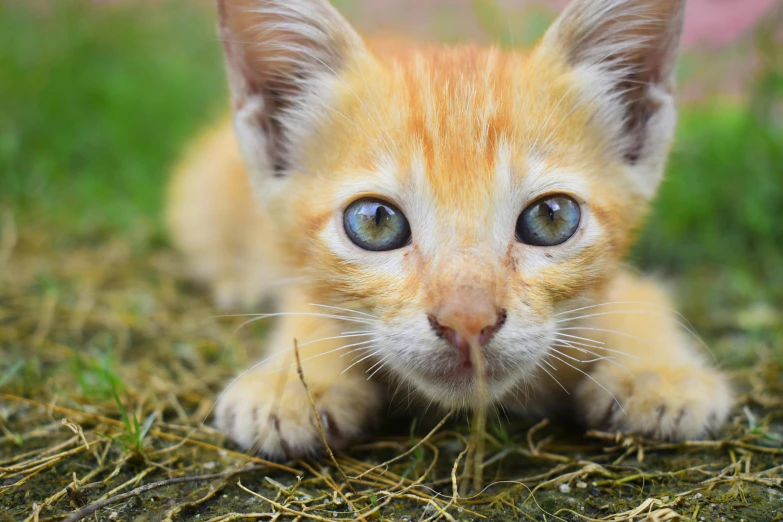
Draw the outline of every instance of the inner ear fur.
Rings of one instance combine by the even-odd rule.
[[[307,93],[314,91],[325,76],[336,75],[349,63],[354,53],[363,48],[360,37],[327,0],[218,0],[219,33],[223,44],[238,136],[245,155],[251,165],[259,168],[268,167],[279,176],[290,166],[292,149],[290,122],[289,116],[301,108]],[[266,158],[256,157],[262,149]]]
[[[622,107],[622,136],[623,146],[621,152],[626,162],[632,165],[640,161],[647,150],[650,120],[662,107],[663,103],[670,103],[673,93],[675,65],[683,26],[685,0],[572,0],[544,37],[543,46],[555,49],[563,55],[571,67],[587,69],[597,74],[599,79],[607,84],[607,94]]]

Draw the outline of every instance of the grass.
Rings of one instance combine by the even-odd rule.
[[[243,454],[202,422],[225,381],[250,362],[259,333],[246,329],[234,336],[235,322],[215,320],[206,295],[183,278],[177,258],[167,249],[160,223],[161,195],[168,169],[188,137],[226,110],[224,82],[211,13],[181,1],[92,5],[66,0],[56,2],[0,2],[0,209],[0,290],[0,520],[58,520],[89,502],[118,499],[97,513],[100,519],[209,520],[290,518],[293,510],[312,518],[384,520],[489,519],[639,520],[642,512],[695,520],[780,520],[783,509],[779,463],[783,453],[783,349],[783,249],[783,130],[775,116],[783,86],[775,46],[761,41],[759,50],[770,65],[754,82],[750,103],[709,101],[684,108],[667,179],[631,258],[635,264],[674,280],[687,314],[731,373],[740,391],[740,403],[721,441],[672,445],[603,433],[581,435],[559,424],[531,426],[523,421],[489,426],[483,474],[492,487],[477,497],[454,491],[452,481],[466,478],[465,441],[471,431],[453,419],[437,429],[423,419],[385,430],[384,435],[331,460],[304,460],[277,467]],[[476,2],[484,25],[503,19],[490,2]],[[197,480],[158,484],[172,478]]]
[[[139,3],[84,7],[84,2],[62,0],[52,3],[13,1],[0,4],[0,125],[0,200],[17,211],[20,221],[61,226],[63,232],[85,234],[159,230],[158,217],[167,168],[178,154],[180,145],[198,128],[226,109],[224,81],[220,65],[220,50],[209,10],[189,8],[185,2],[165,2],[162,6]]]
[[[338,461],[305,459],[277,469],[241,452],[203,422],[222,384],[250,361],[257,336],[246,330],[233,334],[238,320],[216,320],[204,294],[183,280],[176,257],[164,247],[140,253],[121,241],[97,243],[87,241],[52,247],[45,232],[21,231],[13,255],[0,272],[0,367],[5,382],[0,390],[0,520],[55,520],[88,503],[110,499],[163,481],[164,485],[121,498],[99,511],[99,516],[131,520],[144,516],[149,520],[227,520],[233,512],[251,519],[270,519],[274,512],[292,510],[329,520],[356,519],[336,490],[348,495],[347,481],[357,492],[347,497],[366,519],[396,521],[435,517],[443,510],[456,519],[539,520],[554,514],[566,520],[628,520],[641,506],[661,515],[672,512],[695,519],[773,520],[772,512],[783,510],[780,470],[783,427],[783,363],[767,356],[783,339],[779,328],[768,328],[756,336],[741,328],[703,331],[722,356],[729,350],[756,354],[751,364],[738,365],[731,373],[740,391],[741,404],[719,441],[670,444],[595,432],[585,436],[563,424],[531,425],[521,420],[489,426],[483,476],[490,488],[481,495],[458,491],[455,506],[452,476],[460,483],[465,475],[465,442],[471,431],[462,421],[449,421],[434,430],[431,418],[400,426],[400,417],[393,417],[381,436],[336,457]],[[29,361],[28,368],[19,368],[17,361]],[[189,480],[208,474],[207,482]],[[341,480],[337,466],[349,477]]]
[[[778,304],[783,302],[783,228],[777,225],[783,221],[783,148],[783,125],[766,125],[744,107],[724,103],[686,108],[680,122],[678,136],[666,178],[662,186],[650,220],[640,235],[633,257],[645,268],[676,273],[697,270],[725,271],[748,286],[744,299],[751,291],[761,300],[767,299]]]

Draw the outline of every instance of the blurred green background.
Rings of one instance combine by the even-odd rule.
[[[11,0],[0,4],[0,206],[22,227],[37,227],[56,232],[59,241],[96,241],[118,235],[129,238],[137,248],[157,248],[165,242],[159,214],[168,170],[187,141],[226,110],[226,91],[211,2],[29,2]],[[688,281],[683,298],[701,312],[706,302],[715,311],[749,306],[776,311],[783,302],[783,63],[778,37],[781,25],[779,9],[735,43],[732,61],[727,59],[724,67],[747,71],[736,62],[751,61],[757,65],[744,76],[739,92],[694,97],[682,104],[679,130],[668,173],[650,221],[642,231],[630,261],[647,270]],[[467,11],[487,38],[506,44],[526,44],[534,40],[551,20],[551,12],[538,8],[513,15],[522,21],[511,26],[508,15],[490,1],[476,1]],[[691,85],[698,84],[702,55],[692,52],[683,57],[681,77]],[[432,31],[453,40],[453,11],[438,17]],[[357,10],[357,2],[342,1],[340,6],[350,15]],[[721,60],[724,50],[712,52]]]

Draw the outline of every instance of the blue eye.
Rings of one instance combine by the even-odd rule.
[[[371,251],[387,251],[401,248],[409,243],[411,236],[409,223],[401,211],[389,203],[374,198],[362,198],[350,204],[344,213],[343,219],[345,231],[352,242],[363,249]]]
[[[551,195],[538,200],[527,207],[522,213],[518,219],[516,227],[516,236],[519,241],[526,244],[536,246],[552,246],[560,244],[572,237],[578,228],[581,217],[580,206],[571,198],[564,195]]]

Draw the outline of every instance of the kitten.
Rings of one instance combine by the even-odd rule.
[[[397,387],[448,409],[497,404],[546,411],[575,407],[588,426],[668,439],[702,438],[726,421],[732,398],[726,378],[708,364],[659,285],[625,270],[622,260],[661,179],[675,124],[673,76],[685,0],[573,0],[531,53],[467,46],[415,46],[399,42],[363,40],[326,0],[219,0],[219,19],[233,101],[233,131],[226,122],[198,144],[178,172],[170,194],[169,219],[175,241],[202,278],[210,282],[219,306],[251,305],[268,293],[278,292],[282,315],[268,343],[268,358],[234,380],[217,401],[217,424],[243,446],[275,458],[300,456],[322,449],[315,416],[296,371],[292,341],[297,338],[305,375],[331,446],[338,449],[356,438],[386,410],[382,405]]]

